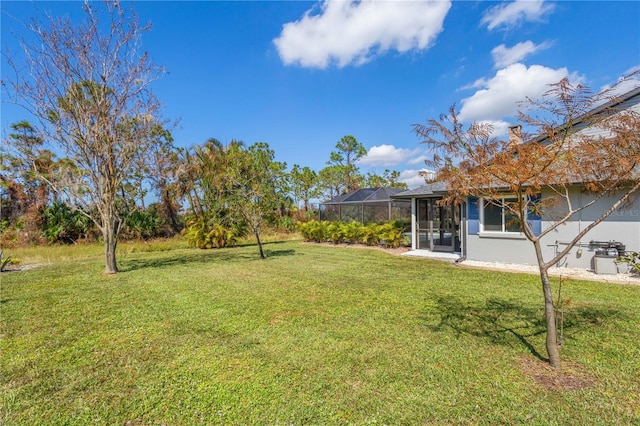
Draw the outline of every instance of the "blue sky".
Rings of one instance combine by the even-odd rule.
[[[167,119],[180,120],[174,134],[176,145],[188,147],[214,137],[226,143],[236,138],[246,143],[267,142],[275,151],[277,160],[321,170],[325,166],[336,143],[344,135],[353,135],[369,152],[360,164],[361,171],[382,173],[386,168],[402,172],[401,178],[414,188],[422,182],[416,173],[423,168],[426,148],[411,131],[411,125],[439,116],[455,103],[465,121],[488,120],[501,132],[515,122],[516,102],[527,96],[537,97],[551,84],[566,76],[599,91],[640,66],[640,1],[526,1],[504,2],[352,1],[342,0],[313,2],[291,1],[195,1],[141,1],[133,4],[141,22],[153,22],[152,30],[144,35],[142,42],[156,64],[164,66],[169,73],[154,85],[154,92],[163,102]],[[14,35],[23,32],[22,24],[40,11],[81,17],[81,2],[50,2],[2,1],[2,48],[14,47]],[[2,103],[2,136],[12,122],[29,118],[24,112]],[[2,64],[3,79],[8,68]]]

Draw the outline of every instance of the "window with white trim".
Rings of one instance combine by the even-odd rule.
[[[508,204],[517,202],[517,198],[513,196],[507,196],[503,197],[490,199],[482,199],[482,207],[480,212],[481,230],[485,232],[521,233],[521,230],[517,215],[513,214],[508,207]]]

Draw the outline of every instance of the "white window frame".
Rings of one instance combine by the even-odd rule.
[[[524,237],[524,233],[520,231],[510,231],[506,230],[505,212],[504,199],[517,199],[517,196],[513,194],[506,194],[490,198],[488,197],[480,197],[479,216],[480,225],[479,230],[481,236],[500,236],[507,237],[509,236],[517,238]],[[490,200],[500,200],[501,216],[501,230],[485,230],[485,205]],[[527,220],[526,215],[524,220]]]

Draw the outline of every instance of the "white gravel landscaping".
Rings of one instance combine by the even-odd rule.
[[[422,257],[452,262],[456,262],[456,265],[463,267],[476,268],[523,273],[539,274],[539,270],[537,265],[529,265],[508,263],[467,260],[459,261],[460,254],[431,252],[426,250],[414,250],[401,253],[403,256]],[[560,276],[566,278],[580,279],[603,282],[640,285],[640,274],[623,273],[613,274],[598,274],[589,270],[576,268],[554,267],[549,270],[550,276]]]
[[[608,274],[597,274],[590,270],[575,268],[553,267],[549,271],[550,276],[560,276],[566,278],[580,279],[604,282],[640,285],[640,275],[628,273]],[[539,274],[538,266],[495,262],[489,262],[465,260],[457,264],[461,266],[466,267],[490,269],[526,273]]]

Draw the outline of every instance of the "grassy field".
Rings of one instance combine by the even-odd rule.
[[[640,424],[640,287],[564,280],[562,297],[570,301],[564,312],[564,373],[559,375],[545,369],[541,294],[536,276],[467,269],[431,260],[399,257],[375,250],[317,246],[291,241],[266,244],[267,259],[259,260],[255,246],[203,251],[175,247],[175,241],[144,249],[120,246],[120,274],[105,277],[100,247],[25,250],[15,255],[32,262],[52,262],[31,270],[1,274],[0,423],[8,425],[61,424],[72,425],[307,424]]]

